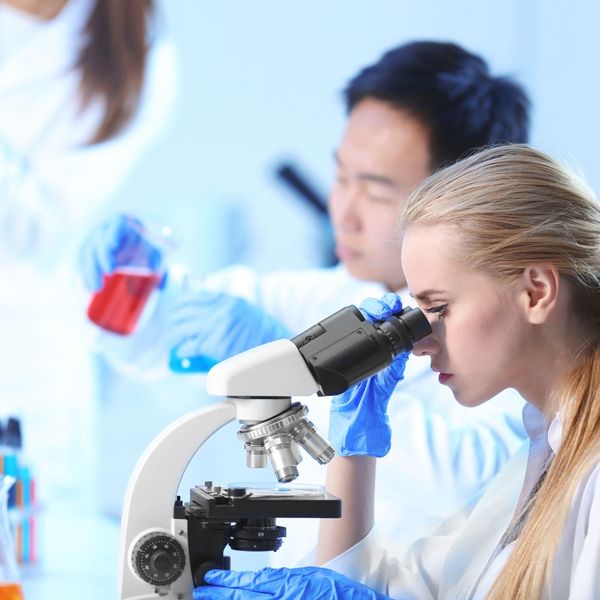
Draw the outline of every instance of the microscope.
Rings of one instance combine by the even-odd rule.
[[[396,355],[410,351],[415,342],[431,333],[429,322],[420,310],[408,307],[379,323],[370,323],[355,306],[347,306],[292,339],[277,340],[252,349],[218,363],[207,374],[207,392],[225,399],[183,416],[165,428],[147,447],[131,475],[124,501],[119,559],[119,588],[121,600],[191,599],[193,589],[204,583],[204,573],[213,568],[230,569],[230,560],[224,553],[226,545],[235,550],[257,551],[278,550],[285,536],[285,528],[276,525],[276,519],[281,517],[314,518],[335,518],[341,516],[341,501],[322,489],[296,489],[288,484],[298,477],[298,466],[304,451],[321,465],[333,459],[335,450],[307,418],[308,407],[292,400],[292,396],[337,395],[388,366]],[[193,456],[212,434],[235,418],[242,424],[237,435],[244,445],[247,467],[262,468],[269,462],[279,483],[270,490],[250,487],[221,487],[209,482],[191,489],[189,502],[184,503],[177,494],[181,478]]]

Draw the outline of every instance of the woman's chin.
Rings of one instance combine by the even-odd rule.
[[[453,393],[456,400],[460,405],[471,408],[477,407],[483,404],[490,399],[486,396],[487,397],[477,396],[471,396],[464,394],[462,394],[458,391],[453,390]]]

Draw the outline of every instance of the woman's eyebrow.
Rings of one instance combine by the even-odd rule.
[[[431,296],[444,294],[447,293],[443,290],[430,289],[419,293],[420,294],[414,294],[410,293],[409,295],[417,300],[425,301],[429,299]]]

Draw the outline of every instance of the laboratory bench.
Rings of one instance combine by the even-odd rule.
[[[24,600],[117,600],[117,561],[119,546],[119,524],[116,519],[112,519],[92,510],[86,511],[80,508],[47,508],[40,511],[38,521],[38,547],[39,559],[38,564],[21,568],[21,575]]]

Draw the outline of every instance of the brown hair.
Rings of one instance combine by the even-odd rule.
[[[586,328],[586,339],[577,339],[572,372],[553,393],[549,401],[550,410],[560,410],[563,429],[561,446],[551,463],[534,499],[514,520],[505,536],[509,539],[518,535],[514,548],[490,593],[490,597],[496,599],[527,600],[541,597],[549,581],[555,552],[575,490],[599,459],[600,453],[600,207],[594,195],[579,178],[544,154],[524,145],[488,148],[428,178],[411,196],[403,208],[402,226],[443,224],[454,229],[460,236],[460,247],[452,248],[458,259],[509,284],[528,264],[552,263],[569,286],[572,313]]]
[[[94,101],[101,100],[104,108],[103,117],[90,143],[98,143],[109,139],[121,131],[132,118],[139,104],[147,61],[150,19],[154,14],[154,0],[97,0],[94,8],[84,28],[85,41],[77,62],[77,67],[81,73],[81,105],[83,110]]]

